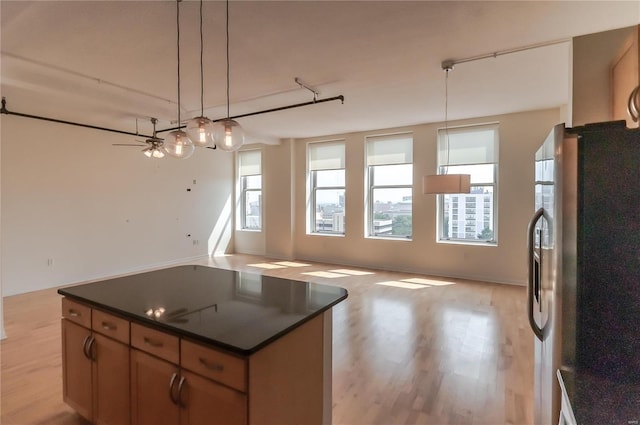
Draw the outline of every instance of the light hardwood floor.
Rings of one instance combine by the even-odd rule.
[[[333,423],[349,425],[381,424],[419,424],[440,425],[451,424],[488,425],[532,423],[533,339],[526,321],[526,295],[523,287],[449,279],[440,279],[408,273],[400,273],[298,261],[286,262],[245,255],[233,255],[200,262],[219,267],[340,286],[349,290],[349,298],[334,308],[333,347]],[[60,307],[60,298],[54,288],[5,298],[4,308],[7,337],[1,344],[1,423],[5,425],[50,424],[86,424],[83,420],[62,402]]]

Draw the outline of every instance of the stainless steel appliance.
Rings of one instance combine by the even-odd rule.
[[[623,120],[568,129],[562,124],[555,126],[535,156],[535,212],[528,228],[529,259],[528,306],[529,321],[535,337],[534,406],[534,423],[542,425],[557,424],[560,408],[560,391],[555,372],[561,367],[586,372],[622,382],[640,382],[640,220],[640,130],[627,130]]]

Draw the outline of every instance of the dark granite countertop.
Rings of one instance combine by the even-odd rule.
[[[59,294],[87,304],[122,316],[136,322],[196,340],[243,355],[250,355],[348,297],[346,289],[337,287],[202,266],[189,265],[176,267],[58,289]]]
[[[614,381],[606,377],[596,375],[592,373],[570,370],[563,368],[560,371],[574,415],[578,425],[638,425],[640,421],[640,383],[627,383]]]

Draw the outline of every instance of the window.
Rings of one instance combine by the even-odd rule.
[[[396,135],[367,137],[366,144],[367,186],[367,233],[369,237],[402,238],[411,239],[412,233],[413,157],[413,139],[411,134],[400,134]]]
[[[338,142],[308,143],[308,150],[309,189],[308,228],[309,233],[328,234],[338,234],[343,235],[345,231],[345,145],[343,141]]]
[[[262,230],[262,184],[261,161],[261,150],[249,150],[247,151],[240,151],[238,155],[239,159],[239,166],[240,202],[240,228],[244,230]]]
[[[478,126],[451,128],[447,131],[443,129],[438,130],[438,169],[440,174],[471,174],[471,194],[451,194],[439,195],[438,207],[439,211],[438,229],[439,241],[497,243],[496,226],[496,188],[498,156],[498,124],[487,124]]]

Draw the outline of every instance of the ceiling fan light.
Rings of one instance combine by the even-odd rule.
[[[143,154],[149,158],[151,158],[153,154],[153,148],[149,147],[146,148],[142,150]]]
[[[215,146],[224,151],[237,151],[244,143],[244,132],[239,123],[232,119],[227,118],[215,123],[214,138]]]
[[[192,119],[187,123],[186,132],[189,138],[193,143],[194,145],[202,147],[213,146],[214,142],[214,136],[213,138],[214,128],[212,121],[206,117],[201,116]]]
[[[180,130],[174,130],[168,134],[164,141],[163,146],[166,153],[173,157],[181,159],[187,159],[195,152],[195,146],[186,133]]]
[[[153,148],[152,157],[155,158],[159,158],[157,159],[163,158],[165,157],[165,153],[160,149],[156,147]]]

